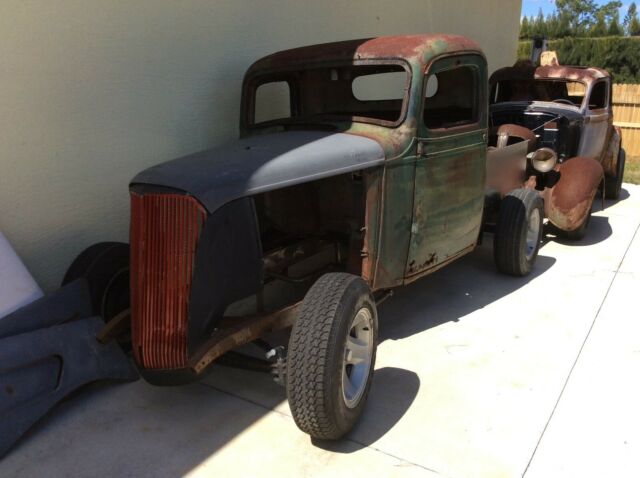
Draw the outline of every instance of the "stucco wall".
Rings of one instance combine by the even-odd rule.
[[[276,50],[313,43],[398,33],[447,32],[467,35],[482,44],[492,69],[514,62],[521,1],[496,0],[393,0],[328,0],[321,2],[286,0],[186,0],[84,1],[61,0],[1,0],[0,13],[0,227],[45,290],[55,287],[73,257],[86,246],[100,240],[128,240],[128,180],[142,168],[236,137],[237,130],[240,82],[245,68],[258,57]]]

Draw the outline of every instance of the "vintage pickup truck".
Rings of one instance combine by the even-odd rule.
[[[529,273],[537,255],[541,237],[545,204],[550,188],[566,197],[567,189],[583,187],[562,169],[565,164],[591,165],[593,158],[576,158],[558,165],[554,149],[534,149],[535,138],[522,127],[505,122],[490,129],[487,64],[480,47],[467,38],[450,35],[413,35],[340,42],[283,51],[258,60],[248,70],[243,81],[239,141],[157,165],[138,174],[131,182],[130,277],[130,345],[141,376],[153,384],[177,384],[199,379],[214,361],[272,371],[285,386],[293,417],[300,428],[316,438],[335,439],[347,432],[361,414],[374,370],[378,331],[376,304],[388,296],[389,291],[431,273],[474,250],[486,227],[494,231],[494,254],[499,271],[518,276]],[[98,311],[108,318],[110,331],[118,331],[129,316],[126,306],[129,290],[123,268],[129,246],[96,245],[78,258],[65,280],[90,275]],[[287,346],[272,347],[263,340],[267,333],[292,327]],[[267,360],[240,354],[232,349],[251,342],[266,348]],[[276,300],[269,291],[278,284],[293,284],[299,292]],[[601,169],[587,186],[589,207],[602,176]],[[553,202],[548,213],[562,215],[562,209]]]

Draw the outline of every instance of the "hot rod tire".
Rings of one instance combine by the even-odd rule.
[[[370,388],[376,356],[377,334],[377,315],[375,303],[367,285],[360,277],[344,273],[330,273],[322,276],[310,289],[303,300],[298,318],[292,330],[287,357],[287,395],[293,418],[300,429],[315,438],[332,440],[340,438],[352,428],[361,414]]]
[[[69,267],[62,281],[62,286],[79,278],[85,278],[88,284],[92,303],[93,313],[100,316],[107,322],[116,315],[129,307],[129,244],[116,242],[100,242],[92,245],[80,253]]]
[[[626,154],[624,149],[620,148],[618,158],[616,165],[616,176],[605,176],[605,197],[608,199],[619,199],[624,173],[626,158]]]
[[[536,191],[528,189],[516,189],[511,192],[501,201],[499,214],[494,237],[494,258],[497,269],[503,273],[518,276],[524,276],[529,274],[537,257],[542,236],[544,211],[542,200]]]

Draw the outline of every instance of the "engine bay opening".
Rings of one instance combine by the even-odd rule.
[[[254,198],[263,251],[263,272],[266,281],[275,279],[292,282],[304,282],[326,271],[344,271],[357,275],[362,273],[362,251],[364,242],[365,206],[365,179],[361,173],[350,173],[260,194]]]
[[[490,126],[492,130],[504,125],[511,124],[520,126],[530,131],[534,138],[530,142],[532,149],[547,147],[555,150],[561,161],[575,155],[577,150],[581,126],[580,122],[567,115],[549,111],[538,111],[514,107],[494,107],[490,115]],[[492,145],[490,137],[489,146],[495,146],[495,137]],[[515,138],[510,140],[509,144],[513,144],[512,141],[519,141]]]

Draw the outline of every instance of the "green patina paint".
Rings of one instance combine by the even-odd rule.
[[[474,101],[477,108],[477,122],[467,126],[431,131],[423,124],[423,69],[413,68],[412,81],[406,123],[401,127],[402,135],[396,135],[393,150],[388,152],[384,175],[381,221],[377,247],[369,246],[369,250],[377,253],[374,288],[381,288],[395,286],[442,264],[475,244],[481,226],[485,185],[487,109],[487,75],[485,58],[478,54],[443,57],[432,65],[439,71],[462,65],[471,67],[475,71],[478,90]],[[421,142],[421,155],[416,153]]]
[[[369,259],[372,289],[395,287],[422,274],[467,250],[475,244],[481,225],[485,184],[487,109],[487,81],[486,60],[476,44],[465,38],[453,35],[424,35],[420,36],[388,37],[305,47],[278,53],[260,60],[251,67],[245,78],[245,91],[249,88],[251,76],[256,72],[292,66],[298,68],[324,61],[403,61],[408,67],[411,77],[405,114],[402,123],[395,127],[360,122],[336,123],[337,131],[364,136],[376,140],[384,150],[386,162],[383,167],[367,171],[369,198],[366,222],[368,230],[365,251]],[[475,71],[478,90],[474,99],[478,114],[475,124],[430,132],[425,126],[422,115],[426,68],[448,69],[461,64],[471,66]],[[241,131],[245,132],[247,113],[241,117]],[[243,103],[243,111],[251,110]]]

